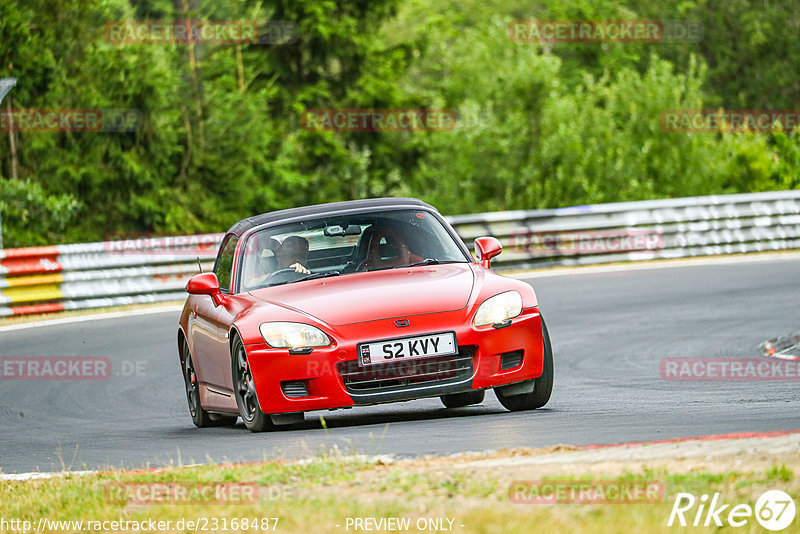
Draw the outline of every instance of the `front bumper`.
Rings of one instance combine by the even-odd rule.
[[[495,329],[491,325],[475,328],[463,310],[409,317],[409,327],[397,328],[393,318],[334,327],[328,333],[333,341],[331,346],[315,349],[308,355],[290,355],[287,349],[274,349],[263,343],[247,345],[246,350],[261,410],[269,414],[331,409],[415,399],[489,388],[523,381],[538,377],[542,374],[542,336],[541,319],[538,308],[527,308],[505,328]],[[454,331],[459,349],[459,356],[407,360],[400,363],[366,367],[358,366],[356,348],[359,343],[388,338],[422,335],[443,331]]]

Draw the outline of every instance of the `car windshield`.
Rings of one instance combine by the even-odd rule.
[[[268,227],[249,236],[245,244],[239,277],[241,290],[245,291],[317,278],[396,268],[469,261],[468,257],[438,219],[429,212],[418,210],[394,210],[314,219],[285,225]]]

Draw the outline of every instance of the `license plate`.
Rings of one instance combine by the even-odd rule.
[[[358,347],[359,363],[363,366],[388,363],[437,356],[458,354],[455,336],[454,332],[441,333],[387,340],[360,344]]]

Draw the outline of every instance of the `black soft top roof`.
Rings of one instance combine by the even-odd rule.
[[[310,217],[325,214],[339,214],[343,212],[354,211],[365,209],[388,207],[395,208],[412,207],[422,207],[439,212],[434,207],[418,199],[407,197],[387,197],[381,198],[357,200],[329,203],[279,210],[258,215],[241,220],[231,227],[227,232],[240,235],[252,228],[266,224],[290,219]]]

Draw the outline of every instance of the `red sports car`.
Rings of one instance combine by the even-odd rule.
[[[476,238],[477,262],[457,234],[435,208],[417,199],[386,198],[326,204],[272,212],[245,219],[234,225],[223,238],[213,271],[192,276],[187,285],[188,298],[181,315],[177,341],[192,420],[197,427],[233,425],[240,416],[249,430],[261,431],[302,420],[305,411],[343,408],[439,396],[448,409],[482,403],[486,389],[493,388],[501,404],[509,410],[535,409],[547,404],[552,390],[553,368],[551,345],[533,288],[527,284],[490,271],[490,260],[503,250],[494,237]]]

